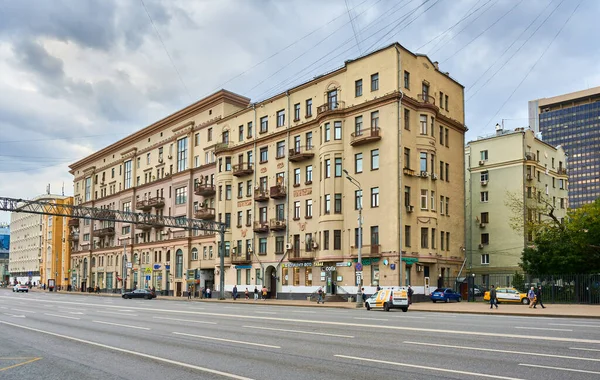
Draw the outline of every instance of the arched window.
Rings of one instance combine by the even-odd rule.
[[[192,260],[198,260],[198,249],[194,247],[191,252],[192,252]]]
[[[170,251],[169,249],[166,253],[166,261],[169,262],[171,261]]]
[[[182,278],[183,274],[183,253],[181,249],[176,250],[176,272],[175,277],[178,278]]]
[[[86,257],[83,262],[83,277],[85,278],[87,277],[88,269],[88,261]]]
[[[138,254],[136,253],[134,253],[133,259],[133,263],[135,264],[139,264],[138,258]]]
[[[96,266],[96,259],[93,257],[92,256],[91,262],[91,266],[94,267]]]

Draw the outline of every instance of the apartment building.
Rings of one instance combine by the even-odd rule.
[[[569,204],[573,209],[590,202],[594,202],[600,195],[600,137],[600,87],[588,89],[558,96],[529,101],[529,117],[533,124],[535,132],[541,132],[543,140],[554,146],[562,146],[569,158]]]
[[[9,262],[10,281],[24,283],[43,283],[48,279],[53,279],[56,284],[66,284],[68,276],[69,263],[63,260],[69,256],[69,248],[64,228],[67,218],[62,217],[14,212],[11,215],[11,236]],[[36,201],[54,202],[58,204],[70,204],[72,198],[60,195],[47,194],[32,198]],[[65,271],[58,268],[67,268]],[[58,275],[62,276],[60,281]]]
[[[266,285],[272,298],[300,298],[322,286],[330,293],[355,293],[358,246],[362,240],[363,285],[397,286],[403,283],[424,284],[431,278],[456,276],[464,260],[464,114],[463,87],[424,55],[415,55],[397,43],[375,52],[345,63],[343,67],[255,104],[239,95],[222,90],[72,165],[76,204],[219,221],[225,224],[225,272],[220,273],[216,235],[164,229],[159,226],[112,224],[108,222],[82,223],[82,237],[73,251],[73,264],[87,275],[85,285],[96,283],[108,288],[108,281],[99,284],[98,265],[118,278],[122,241],[133,262],[129,278],[137,286],[151,286],[179,296],[191,283],[212,288],[223,275],[227,290]],[[360,239],[357,221],[360,207],[363,215],[363,233]],[[345,178],[345,170],[360,184],[360,189]]]
[[[489,285],[489,274],[513,273],[520,270],[519,265],[524,247],[533,242],[533,232],[527,228],[527,221],[543,221],[549,217],[539,214],[545,201],[554,208],[554,214],[560,221],[566,214],[568,203],[568,191],[566,157],[564,150],[560,147],[556,148],[537,138],[531,129],[504,130],[499,125],[495,134],[470,141],[465,150],[466,159],[467,237],[467,259],[469,272],[483,276],[483,284]],[[510,205],[518,205],[522,210],[521,222],[515,221],[514,208]],[[510,226],[515,223],[521,225],[518,232]]]
[[[9,266],[9,259],[10,237],[10,225],[0,223],[0,283],[9,283],[10,272],[8,268]]]

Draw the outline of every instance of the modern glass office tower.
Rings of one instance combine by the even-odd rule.
[[[576,208],[584,204],[592,202],[600,196],[600,86],[590,89],[554,97],[535,100],[529,102],[529,116],[536,132],[541,132],[543,141],[555,146],[559,145],[563,147],[568,156],[569,168],[569,207]]]

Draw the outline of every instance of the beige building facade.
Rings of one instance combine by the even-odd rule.
[[[465,150],[466,161],[467,251],[468,272],[483,276],[482,283],[489,285],[488,276],[492,274],[509,274],[522,271],[519,266],[523,249],[527,244],[532,244],[534,236],[527,226],[531,222],[548,220],[548,216],[540,215],[546,201],[554,210],[553,214],[560,220],[565,217],[568,205],[568,189],[566,155],[562,148],[556,148],[537,138],[532,130],[521,128],[514,130],[504,130],[499,125],[495,134],[469,142]],[[520,216],[516,219],[513,205],[518,205]],[[511,224],[520,226],[516,231]]]
[[[72,165],[75,190],[75,203],[110,209],[138,211],[219,221],[226,224],[224,273],[219,269],[217,238],[214,234],[170,230],[154,226],[135,226],[94,222],[82,226],[79,241],[74,246],[73,263],[86,278],[85,287],[93,283],[108,288],[107,273],[119,278],[119,261],[126,240],[125,250],[134,263],[127,278],[138,286],[151,286],[180,296],[192,283],[213,289],[223,275],[227,292],[237,285],[239,293],[265,285],[273,298],[301,298],[323,286],[329,293],[356,294],[356,265],[359,244],[358,209],[363,206],[362,273],[364,287],[412,285],[425,287],[431,279],[455,277],[464,262],[464,114],[463,87],[424,56],[416,55],[396,44],[347,63],[343,67],[259,103],[223,90]],[[359,183],[363,193],[345,178],[344,170]]]

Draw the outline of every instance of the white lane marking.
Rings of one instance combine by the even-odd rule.
[[[316,314],[316,312],[314,311],[295,311],[293,310],[288,312],[293,313],[305,313]]]
[[[404,318],[413,319],[424,319],[427,317],[414,316],[399,315],[395,316],[391,316],[395,318],[406,319]],[[431,322],[438,323],[437,321],[431,320]]]
[[[162,317],[153,317],[154,319],[169,320],[177,321],[188,322],[204,324],[218,324],[215,322],[201,321],[185,319],[172,318]]]
[[[364,320],[381,321],[388,321],[388,319],[381,318],[377,318],[361,317],[355,317],[352,319],[360,320]]]
[[[262,314],[268,314],[275,315],[278,313],[274,312],[259,311],[255,311],[255,313]]]
[[[35,314],[36,312],[28,310],[25,310],[13,308],[12,311],[17,311],[25,313],[28,313]]]
[[[75,317],[73,317],[62,315],[48,313],[44,313],[44,315],[57,317],[61,318],[70,319],[78,320],[81,318]]]
[[[26,316],[24,315],[16,315],[8,313],[4,313],[5,315],[15,318],[26,318]]]
[[[72,310],[77,311],[85,311],[87,310],[83,310],[80,308],[76,308],[60,307],[62,308],[58,308],[57,310],[62,311],[68,311]]]
[[[516,326],[515,329],[537,330],[552,331],[558,331],[571,332],[574,330],[570,329],[562,329],[544,328],[530,327],[526,327]]]
[[[528,364],[520,363],[519,366],[533,367],[537,368],[550,369],[564,371],[574,372],[585,373],[596,374],[600,374],[600,372],[594,371],[582,370],[576,369],[572,369],[559,367],[545,366],[532,364]]]
[[[82,343],[106,349],[146,358],[162,362],[196,370],[221,376],[238,380],[253,380],[253,379],[229,373],[207,368],[189,364],[155,356],[107,345],[73,337],[34,328],[20,325],[8,322],[0,321],[0,324],[8,325],[57,337]]]
[[[84,315],[84,313],[80,312],[68,312],[69,314],[78,315]]]
[[[316,320],[310,320],[250,315],[240,315],[210,312],[205,312],[150,308],[146,307],[132,307],[130,308],[139,311],[158,312],[162,312],[178,314],[199,315],[237,319],[249,319],[253,320],[286,322],[310,324],[316,324],[332,326],[355,327],[377,329],[434,333],[440,333],[452,335],[478,336],[491,337],[512,338],[520,340],[527,340],[550,341],[593,344],[600,344],[600,340],[590,339],[571,338],[540,336],[535,336],[519,334],[511,334],[487,332],[478,332],[454,330],[448,330],[425,328],[398,326],[392,326],[388,324],[382,324],[376,325],[346,322],[340,322]],[[27,301],[34,302],[41,302],[67,304],[82,306],[98,306],[97,304],[67,301],[41,300],[31,300],[27,299]],[[113,308],[118,308],[118,306],[107,305],[106,307]],[[12,298],[8,296],[0,296],[0,298]]]
[[[562,326],[581,327],[593,327],[600,328],[600,324],[570,324],[554,323],[550,323],[548,325],[558,326]]]
[[[312,332],[306,331],[296,330],[286,329],[270,328],[266,327],[248,326],[243,326],[241,327],[247,328],[263,330],[279,331],[284,332],[288,332],[305,334],[316,335],[328,336],[335,337],[354,338],[354,336],[337,334],[325,333]]]
[[[434,367],[430,367],[412,364],[387,361],[357,357],[342,355],[333,355],[336,357],[347,359],[386,364],[405,367],[421,369],[436,372],[442,372],[465,375],[476,376],[480,377],[489,378],[509,380],[523,380],[516,378],[508,377],[492,375],[488,374],[471,372],[456,370],[445,369]]]
[[[120,324],[116,323],[94,320],[91,322],[97,323],[111,325],[130,328],[136,329],[147,330],[151,330],[150,328],[144,327],[134,326],[130,325]]]
[[[507,350],[494,349],[471,347],[465,346],[449,345],[428,343],[408,341],[402,342],[408,344],[436,347],[441,347],[448,348],[469,350],[476,351],[493,352],[502,353],[523,355],[534,356],[547,357],[578,360],[600,362],[600,359],[591,358],[587,358],[568,356],[551,354],[541,353],[526,352]]]
[[[226,309],[240,309],[240,307],[234,307],[233,307],[226,306],[222,308]]]
[[[268,345],[250,342],[232,340],[221,338],[212,337],[190,334],[177,332],[173,332],[173,334],[178,335],[198,338],[203,339],[220,341],[232,343],[242,344],[263,347],[280,349],[281,347],[280,346]]]
[[[6,307],[2,306],[1,308],[0,306],[0,309],[8,309],[8,307]]]
[[[574,347],[570,347],[571,350],[578,350],[587,351],[600,352],[600,349],[581,348]]]
[[[96,311],[97,313],[110,314],[122,316],[138,316],[137,314],[133,314],[117,312],[101,311]]]

